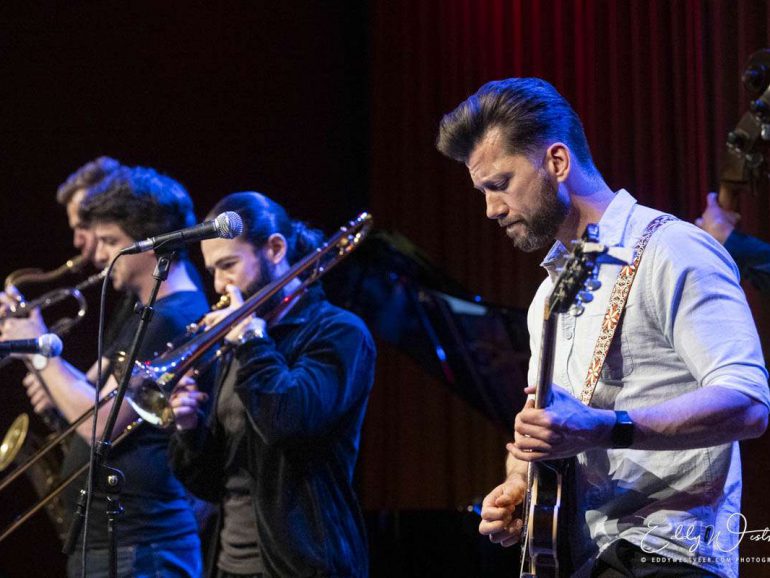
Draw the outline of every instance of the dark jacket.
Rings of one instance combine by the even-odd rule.
[[[353,472],[358,451],[360,432],[374,373],[375,349],[370,333],[359,318],[326,302],[320,289],[311,290],[281,321],[269,329],[270,337],[252,340],[235,351],[240,366],[235,389],[246,409],[249,426],[245,436],[248,460],[246,467],[251,476],[259,543],[268,576],[278,577],[331,576],[360,577],[368,575],[368,558],[363,520],[352,485]],[[194,494],[206,500],[219,503],[223,497],[226,463],[225,439],[214,410],[209,410],[205,425],[172,437],[171,451],[173,471]]]
[[[724,245],[740,269],[741,278],[747,280],[759,290],[765,293],[770,293],[770,245],[756,238],[734,230],[727,239]]]

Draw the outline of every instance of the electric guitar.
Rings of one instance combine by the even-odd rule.
[[[528,463],[528,488],[523,507],[524,516],[520,578],[569,576],[572,570],[568,546],[566,518],[571,507],[569,498],[570,490],[568,480],[571,475],[573,459],[555,460]],[[535,397],[535,408],[545,408],[550,402],[558,315],[568,312],[579,316],[583,311],[584,305],[593,299],[591,292],[599,288],[597,257],[608,249],[598,243],[598,225],[588,225],[582,240],[576,243],[573,250],[555,283],[554,287],[546,301]]]

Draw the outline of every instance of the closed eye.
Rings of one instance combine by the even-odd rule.
[[[503,191],[507,188],[509,183],[509,178],[493,181],[485,185],[486,189],[492,191],[496,192]]]
[[[208,272],[213,276],[216,270],[221,270],[219,271],[225,272],[230,270],[236,265],[237,261],[236,259],[229,259],[227,260],[219,261],[212,267],[207,268]]]

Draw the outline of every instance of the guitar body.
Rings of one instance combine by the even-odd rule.
[[[573,489],[574,459],[531,463],[529,470],[530,484],[525,506],[525,534],[522,547],[522,566],[520,574],[522,578],[535,577],[552,578],[569,577],[573,571],[569,546],[569,528],[576,522],[574,518]]]

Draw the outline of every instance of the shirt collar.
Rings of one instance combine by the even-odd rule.
[[[621,245],[630,215],[637,202],[635,198],[624,189],[620,189],[605,210],[599,222],[599,234],[601,242],[610,246]],[[545,268],[551,278],[556,279],[556,269],[562,265],[570,252],[558,239],[551,248],[541,263],[541,267]]]

